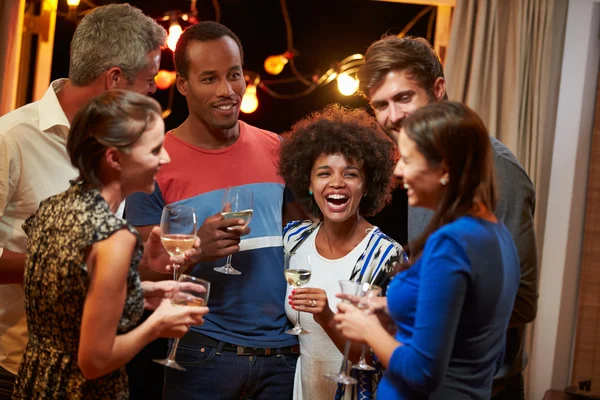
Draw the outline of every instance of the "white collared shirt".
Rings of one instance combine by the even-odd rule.
[[[22,229],[25,219],[37,210],[40,201],[66,190],[69,186],[69,180],[78,177],[78,171],[72,165],[66,149],[66,145],[70,124],[59,103],[56,94],[62,89],[67,79],[53,81],[41,100],[31,103],[0,117],[0,257],[3,249],[21,253],[26,253],[26,236]],[[24,301],[24,293],[22,285],[0,285],[0,366],[16,375],[27,341],[27,334]]]

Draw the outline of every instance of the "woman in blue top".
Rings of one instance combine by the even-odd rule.
[[[423,107],[404,121],[398,144],[401,158],[395,171],[407,190],[410,205],[432,209],[436,212],[423,235],[410,246],[412,264],[394,277],[388,288],[386,304],[374,308],[384,312],[369,315],[348,304],[340,304],[335,319],[337,328],[350,340],[367,343],[387,369],[377,393],[379,399],[490,399],[492,379],[502,360],[506,331],[519,283],[519,259],[508,229],[493,214],[496,203],[493,164],[490,140],[482,120],[468,107],[456,102],[440,102]],[[389,314],[396,328],[395,336],[389,335],[382,318]]]

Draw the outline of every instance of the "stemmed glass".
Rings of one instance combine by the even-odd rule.
[[[165,206],[162,213],[160,226],[161,230],[161,241],[168,254],[175,257],[182,257],[186,251],[192,248],[196,239],[197,219],[194,207],[174,204]],[[178,277],[179,265],[173,263],[173,279],[177,280]]]
[[[210,282],[188,275],[182,274],[176,284],[171,294],[171,301],[174,306],[194,306],[199,307],[207,305],[209,297],[210,287]],[[159,364],[182,371],[186,369],[182,367],[175,361],[175,357],[179,341],[179,337],[174,341],[169,351],[167,358],[153,361]]]
[[[338,383],[349,385],[353,385],[357,383],[356,379],[346,374],[346,371],[351,343],[352,341],[346,340],[344,348],[344,358],[340,370],[338,374],[329,373],[324,375],[327,379],[334,381]],[[353,296],[359,296],[361,293],[361,283],[348,280],[340,280],[339,282],[341,289],[342,293],[347,294]],[[349,301],[344,299],[343,302],[349,303]]]
[[[244,225],[228,228],[231,229],[243,229],[249,224],[253,213],[253,191],[245,187],[228,187],[224,193],[222,201],[222,210],[221,214],[224,219],[241,219],[245,221]],[[225,274],[234,275],[239,275],[242,273],[234,268],[231,263],[232,255],[228,255],[227,260],[225,265],[218,267],[214,267],[215,271]]]
[[[308,254],[304,258],[296,254],[295,253],[292,264],[292,255],[288,254],[284,252],[284,275],[287,282],[291,287],[298,288],[305,286],[310,281],[311,275],[311,264],[310,257]],[[291,329],[286,331],[285,334],[296,335],[310,334],[310,332],[301,327],[300,320],[300,312],[298,309],[297,314],[297,320],[295,326]]]
[[[374,298],[381,296],[382,292],[382,288],[378,286],[369,284],[367,283],[363,283],[360,288],[359,295],[360,299],[357,305],[358,308],[363,310],[368,313],[369,312],[368,308],[371,301]],[[353,365],[353,369],[372,371],[376,369],[367,363],[365,358],[365,354],[367,346],[363,344],[361,348],[361,355],[359,360],[357,364]]]

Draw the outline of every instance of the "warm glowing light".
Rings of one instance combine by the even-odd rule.
[[[183,32],[182,27],[178,24],[180,23],[175,22],[170,25],[169,29],[169,33],[167,39],[167,46],[174,52],[179,38]]]
[[[158,89],[163,90],[168,89],[174,82],[176,77],[176,73],[174,71],[160,70],[156,76],[155,78],[156,86]]]
[[[257,109],[258,105],[258,100],[256,94],[256,86],[252,85],[248,85],[248,86],[244,95],[241,103],[240,110],[244,113],[248,114],[253,113]]]
[[[80,0],[67,0],[67,4],[68,6],[75,7],[79,5],[80,4]]]
[[[340,73],[337,78],[338,89],[342,95],[346,96],[350,96],[354,94],[358,88],[359,84],[358,80],[353,78],[345,73]]]
[[[264,63],[264,68],[266,72],[272,75],[276,75],[280,74],[287,63],[288,59],[284,53],[279,55],[272,55],[267,57]]]

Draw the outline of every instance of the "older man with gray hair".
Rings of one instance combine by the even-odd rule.
[[[71,163],[66,149],[66,144],[70,123],[78,110],[95,96],[108,89],[125,89],[144,94],[153,94],[156,89],[154,79],[159,69],[161,50],[166,40],[166,31],[151,18],[145,15],[138,9],[126,4],[98,7],[82,19],[72,38],[69,78],[54,81],[41,99],[0,117],[0,285],[0,399],[10,399],[19,364],[28,339],[24,303],[23,278],[26,238],[21,226],[25,219],[37,209],[40,201],[67,189],[70,181],[78,175]]]

